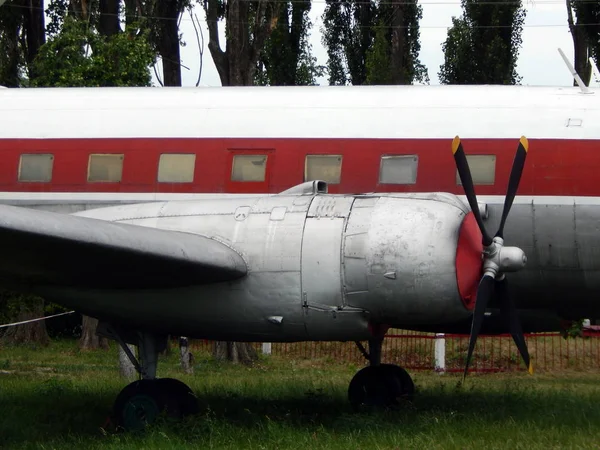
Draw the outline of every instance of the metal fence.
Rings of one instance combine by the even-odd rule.
[[[418,333],[400,330],[390,330],[384,341],[382,352],[382,361],[397,364],[411,370],[443,370],[449,372],[463,371],[467,352],[469,339],[469,335]],[[535,371],[551,371],[569,369],[600,369],[600,334],[596,331],[584,331],[580,337],[566,339],[559,333],[538,333],[525,335]],[[279,357],[300,360],[310,360],[322,362],[341,362],[365,365],[364,358],[353,342],[300,342],[298,343],[255,343],[257,351]],[[525,367],[510,335],[499,335],[489,336],[481,335],[478,339],[471,365],[471,371],[480,372],[525,371]],[[191,344],[193,353],[210,353],[213,342],[195,340]]]

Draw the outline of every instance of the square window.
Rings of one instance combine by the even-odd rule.
[[[492,185],[495,181],[495,169],[496,155],[466,155],[466,157],[470,170],[474,185],[480,184],[481,185]],[[458,172],[456,170],[456,181],[457,185],[462,185]]]
[[[341,177],[342,155],[307,155],[305,163],[305,181],[321,180],[331,184],[336,184],[340,183]]]
[[[196,154],[161,154],[160,156],[158,170],[158,182],[183,183],[193,182],[194,176]]]
[[[240,154],[234,155],[233,159],[231,179],[233,181],[250,182],[264,182],[265,180],[267,155],[243,155]]]
[[[124,154],[91,154],[89,158],[88,171],[88,182],[121,182],[124,156]]]
[[[22,154],[20,158],[18,174],[18,182],[50,182],[52,178],[53,162],[54,158],[52,154]]]
[[[381,161],[379,179],[379,183],[384,184],[416,184],[418,161],[418,155],[391,155],[389,156],[382,156]]]

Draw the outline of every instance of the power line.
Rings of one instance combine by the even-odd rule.
[[[568,28],[568,24],[565,20],[565,23],[557,24],[523,24],[521,28],[554,28],[561,27]],[[183,16],[176,19],[166,17],[154,16],[141,16],[134,16],[142,19],[167,20],[179,20],[187,22],[192,20]],[[481,29],[500,28],[498,29],[513,28],[513,25],[471,25],[470,28]],[[386,29],[399,28],[408,28],[404,26],[378,25],[369,26],[355,25],[352,28],[364,28],[377,29],[382,28]],[[449,24],[447,25],[419,25],[419,29],[448,29],[453,25]],[[547,0],[535,2],[537,4],[563,4],[562,1]],[[460,3],[440,2],[426,2],[419,4],[424,5],[430,4],[441,5],[458,4]],[[600,23],[587,23],[583,24],[579,23],[575,26],[583,27],[600,26]],[[247,25],[255,25],[255,22],[229,21],[229,23],[233,23]],[[488,4],[516,4],[516,2],[503,1],[501,2],[485,2]],[[6,4],[2,7],[10,6],[16,8],[22,8],[30,9],[29,6]],[[400,4],[407,5],[415,3],[410,2],[404,2],[402,3],[393,3],[397,5]],[[273,0],[277,3],[288,3],[284,0]],[[216,20],[217,24],[223,20]],[[241,1],[253,1],[251,0],[238,0]],[[290,2],[296,2],[296,0],[290,0]],[[329,26],[335,29],[335,25]],[[32,9],[43,9],[34,7]]]

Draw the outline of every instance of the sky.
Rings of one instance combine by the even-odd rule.
[[[552,85],[567,86],[572,84],[572,78],[557,49],[561,48],[572,63],[573,57],[573,43],[568,29],[566,7],[564,0],[540,0],[525,3],[527,13],[522,34],[523,44],[519,54],[517,72],[522,77],[522,85]],[[452,16],[461,16],[460,0],[424,0],[420,2],[423,8],[423,17],[420,22],[421,44],[420,60],[428,69],[431,84],[439,84],[438,72],[443,60],[442,44],[445,40]],[[186,44],[181,50],[182,68],[182,82],[184,86],[196,86],[200,61],[197,41],[190,15],[186,13],[182,18],[180,25],[180,31]],[[325,0],[313,0],[310,15],[313,26],[310,36],[310,42],[318,63],[326,66],[327,60],[326,51],[321,42],[322,15],[325,7]],[[205,43],[200,86],[221,86],[220,80],[208,49],[208,34],[203,9],[196,6],[195,12],[202,26]],[[319,85],[328,85],[327,77],[317,79]],[[223,25],[220,23],[221,45],[224,46]],[[159,61],[157,73],[161,74]]]

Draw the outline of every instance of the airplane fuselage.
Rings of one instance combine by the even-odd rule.
[[[81,89],[3,90],[0,94],[0,151],[3,163],[0,168],[0,202],[10,204],[74,212],[102,205],[196,198],[231,193],[276,193],[318,175],[328,177],[330,193],[383,192],[444,192],[462,194],[449,146],[455,133],[462,137],[467,154],[481,157],[471,162],[480,201],[488,205],[490,230],[497,225],[517,139],[523,133],[529,138],[530,151],[514,206],[506,228],[507,239],[525,250],[529,259],[526,269],[512,277],[519,305],[559,310],[564,317],[595,316],[600,308],[595,299],[600,281],[597,259],[600,236],[595,227],[600,217],[600,185],[596,176],[600,171],[600,102],[596,93],[583,95],[577,88],[537,88],[518,86],[387,87],[183,89]],[[164,155],[188,155],[180,162],[162,162]],[[103,155],[118,157],[105,165]],[[34,164],[28,155],[42,155]]]

